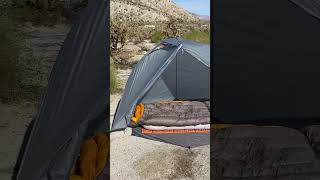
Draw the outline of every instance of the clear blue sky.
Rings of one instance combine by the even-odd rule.
[[[181,7],[193,13],[195,13],[201,15],[206,15],[210,16],[210,0],[173,0],[173,2],[174,2]]]

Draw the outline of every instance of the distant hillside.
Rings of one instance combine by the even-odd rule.
[[[111,0],[110,3],[111,8],[110,9],[110,13],[111,17],[117,15],[124,17],[131,18],[134,20],[139,21],[144,23],[153,24],[160,21],[167,21],[171,17],[176,18],[180,18],[187,21],[198,21],[199,17],[196,16],[182,8],[178,6],[170,0]]]
[[[210,16],[204,15],[197,15],[198,18],[202,20],[210,21]]]
[[[201,20],[210,21],[210,16],[206,15],[201,15],[193,13],[191,13],[192,15],[200,19]]]

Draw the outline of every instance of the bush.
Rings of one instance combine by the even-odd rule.
[[[139,26],[131,26],[130,29],[130,33],[127,35],[129,36],[128,40],[131,41],[136,44],[140,43],[151,38],[153,31],[154,33],[154,28],[144,27],[146,26],[141,25]]]
[[[11,102],[22,99],[29,99],[34,100],[39,98],[42,94],[47,84],[48,74],[49,76],[49,71],[44,64],[43,60],[35,58],[34,57],[31,50],[25,46],[25,34],[20,30],[21,28],[19,24],[19,17],[11,15],[12,9],[6,9],[11,12],[9,12],[2,16],[0,16],[0,63],[1,67],[0,72],[0,98],[6,102]]]
[[[112,18],[110,22],[110,44],[111,50],[115,50],[114,51],[122,48],[126,43],[128,38],[129,30],[129,26],[127,22],[121,18],[116,16],[117,17]],[[120,47],[117,46],[120,45]]]
[[[189,32],[182,35],[184,36],[181,36],[185,39],[186,39],[202,43],[209,44],[210,42],[210,31],[203,31],[197,30],[193,30]]]
[[[17,91],[17,70],[16,63],[19,56],[20,50],[20,35],[17,31],[15,25],[9,17],[5,16],[0,16],[0,67],[1,65],[0,72],[0,98],[6,101],[10,101],[15,99],[15,95]]]
[[[182,30],[182,26],[184,26],[184,25],[180,23],[184,21],[182,19],[174,18],[170,18],[166,25],[165,32],[167,37],[176,37],[180,35]]]
[[[118,80],[116,74],[117,73],[113,62],[111,58],[110,65],[110,93],[113,94],[117,92],[118,90]]]
[[[165,33],[158,31],[154,33],[153,33],[151,37],[151,42],[156,43],[158,43],[162,40],[166,38],[166,37]]]
[[[71,23],[88,4],[88,0],[68,1],[46,0],[12,0],[12,6],[9,8],[12,15],[16,17],[16,19],[23,23],[29,21],[36,25],[52,26],[58,23]]]

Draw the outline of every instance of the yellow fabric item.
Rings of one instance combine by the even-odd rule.
[[[110,141],[108,137],[105,133],[97,133],[95,136],[89,139],[84,140],[81,147],[79,160],[77,160],[73,167],[72,166],[70,180],[95,180],[97,176],[99,176],[103,171],[107,163],[107,161],[109,157],[109,147]]]
[[[109,157],[109,146],[110,142],[108,137],[107,137],[105,133],[99,133],[95,135],[94,139],[98,147],[97,157],[96,166],[96,176],[99,176],[103,171],[107,163],[107,161]]]
[[[70,176],[70,180],[84,180],[82,176],[78,175],[74,175],[74,174]]]
[[[95,180],[96,176],[96,165],[97,157],[98,147],[94,139],[92,138],[84,140],[84,141],[81,147],[79,162],[79,166],[80,174],[84,179],[85,180]]]
[[[134,112],[131,118],[132,121],[136,123],[136,122],[140,121],[139,120],[142,116],[144,112],[144,105],[142,103],[138,103],[140,104],[136,105]]]

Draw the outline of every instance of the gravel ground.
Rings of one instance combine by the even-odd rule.
[[[110,166],[111,179],[115,179],[120,180],[124,179],[137,180],[146,180],[150,179],[155,180],[162,180],[169,179],[167,180],[179,179],[189,180],[193,179],[200,180],[210,179],[210,146],[204,146],[192,149],[191,150],[184,148],[168,144],[137,137],[131,136],[131,129],[129,128],[125,131],[115,132],[110,135],[111,142],[110,157]],[[122,94],[115,94],[110,96],[110,119],[112,123],[117,104]],[[118,76],[121,81],[121,87],[123,88],[128,77],[131,71],[129,68],[125,70],[118,70]]]
[[[37,111],[36,102],[21,102],[18,104],[4,104],[0,103],[0,115],[1,113],[0,122],[0,140],[1,144],[0,149],[0,180],[7,180],[11,179],[11,177],[18,153],[19,153],[21,142],[22,144],[23,137],[28,125],[34,116]]]

